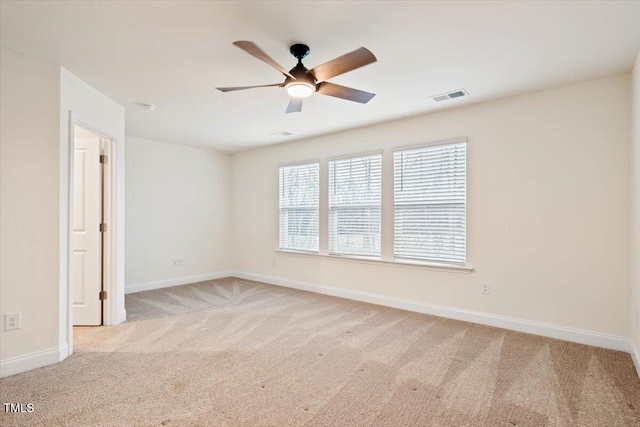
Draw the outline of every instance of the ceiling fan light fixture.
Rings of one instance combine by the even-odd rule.
[[[294,81],[289,83],[285,87],[287,92],[291,97],[300,98],[304,98],[308,97],[314,93],[316,89],[316,87],[310,83],[306,82],[298,81]]]
[[[310,52],[309,46],[302,44],[295,44],[290,47],[290,52],[299,62],[288,72],[271,58],[254,43],[249,41],[235,41],[234,45],[259,60],[279,71],[286,77],[284,83],[253,86],[229,87],[217,87],[216,89],[222,92],[227,92],[264,87],[284,87],[290,97],[285,113],[298,113],[302,111],[303,100],[315,93],[364,104],[368,103],[376,94],[330,83],[328,79],[362,67],[377,61],[372,52],[362,47],[318,66],[310,70],[305,67],[302,61]]]

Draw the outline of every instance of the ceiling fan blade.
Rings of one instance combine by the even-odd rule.
[[[215,88],[218,90],[222,92],[226,92],[242,90],[254,88],[267,87],[283,87],[283,84],[278,83],[280,84],[259,85],[255,86],[233,87],[229,87]]]
[[[377,61],[377,58],[367,49],[362,47],[354,51],[341,56],[307,71],[313,75],[317,82],[322,82],[336,76],[356,69]]]
[[[287,76],[295,79],[290,73],[276,62],[263,51],[256,45],[252,42],[248,41],[234,41],[233,44],[251,55],[264,62],[281,72],[283,74]]]
[[[375,95],[375,94],[351,88],[327,82],[323,82],[319,84],[316,92],[321,94],[344,99],[364,104],[368,103]]]
[[[301,112],[303,100],[303,98],[299,98],[291,97],[288,105],[286,110],[286,114],[298,112]]]

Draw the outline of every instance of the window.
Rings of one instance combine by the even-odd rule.
[[[319,163],[311,163],[279,167],[279,243],[280,249],[290,250],[311,251],[318,252],[319,246]]]
[[[381,154],[329,161],[329,253],[337,255],[348,255],[380,257],[381,251]]]
[[[394,152],[394,252],[395,258],[465,265],[466,261],[466,140],[460,142],[399,151]]]

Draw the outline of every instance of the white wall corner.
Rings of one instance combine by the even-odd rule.
[[[125,286],[125,294],[130,294],[145,291],[170,287],[194,283],[211,280],[219,279],[233,276],[234,271],[223,271],[211,273],[191,276],[190,276],[140,283],[128,285]]]
[[[0,362],[0,378],[2,378],[60,362],[67,358],[69,355],[69,349],[66,343],[59,347],[16,357]]]
[[[384,306],[463,321],[485,325],[562,340],[593,346],[631,353],[638,370],[640,360],[638,352],[628,338],[531,321],[503,316],[414,301],[404,299],[328,286],[244,272],[236,271],[234,277],[333,296]]]

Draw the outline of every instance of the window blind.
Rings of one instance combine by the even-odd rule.
[[[375,257],[380,257],[381,249],[381,154],[376,154],[354,158],[329,161],[329,253],[339,255],[351,255]]]
[[[421,260],[455,264],[466,264],[466,141],[450,144],[398,151],[394,152],[394,254],[396,258]]]
[[[279,167],[279,245],[280,249],[311,251],[317,252],[319,248],[319,163],[310,163],[290,166]]]

